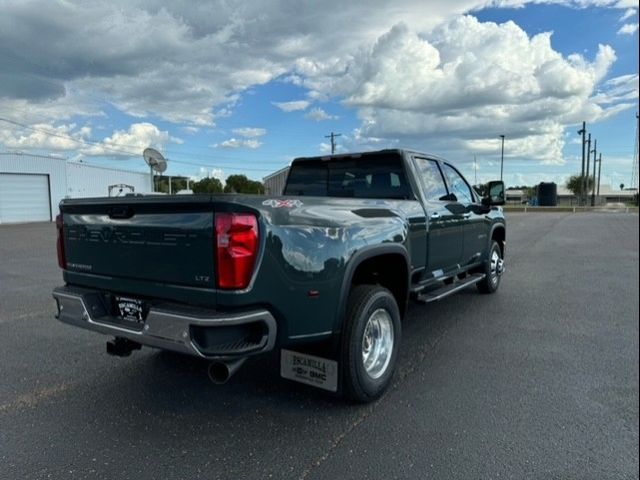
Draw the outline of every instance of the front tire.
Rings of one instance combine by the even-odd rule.
[[[481,281],[477,283],[477,287],[480,292],[484,294],[488,294],[496,292],[499,286],[504,269],[504,264],[502,251],[497,241],[493,240],[490,248],[488,257],[483,268],[482,273],[485,273],[485,278]]]
[[[369,402],[379,397],[389,387],[395,367],[401,335],[400,315],[397,303],[391,292],[384,287],[373,285],[357,285],[352,288],[349,297],[346,316],[343,328],[340,357],[343,371],[343,392],[347,398],[360,402]]]

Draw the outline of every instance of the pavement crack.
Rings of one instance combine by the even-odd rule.
[[[390,392],[395,391],[403,384],[407,377],[417,370],[418,366],[425,360],[428,354],[432,352],[445,336],[448,332],[445,330],[438,335],[432,342],[427,342],[426,346],[420,349],[416,356],[417,360],[411,361],[412,367],[404,369],[398,369],[396,374],[397,378],[392,384],[385,396],[369,406],[365,411],[349,424],[348,428],[335,437],[327,450],[316,460],[303,471],[298,480],[306,480],[312,472],[323,464],[341,444],[347,436],[368,418],[369,418],[388,396]]]
[[[350,424],[347,429],[334,438],[328,450],[304,470],[298,480],[306,480],[310,474],[329,458],[333,452],[337,449],[342,442],[349,434],[372,414],[376,408],[378,403],[376,402],[367,407],[365,411],[354,420]]]

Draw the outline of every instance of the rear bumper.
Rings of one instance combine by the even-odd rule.
[[[125,338],[143,345],[174,351],[204,358],[227,360],[245,357],[272,350],[275,344],[277,332],[277,324],[272,314],[263,308],[231,313],[197,308],[171,303],[151,302],[144,324],[139,328],[123,324],[122,320],[110,314],[103,292],[79,287],[63,286],[54,289],[52,293],[58,308],[56,318],[62,322],[108,335]]]

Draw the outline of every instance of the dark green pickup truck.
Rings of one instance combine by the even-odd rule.
[[[504,183],[490,182],[488,198],[480,198],[454,166],[433,156],[406,150],[386,150],[375,152],[297,159],[292,163],[283,195],[269,197],[238,195],[143,196],[63,200],[58,219],[58,258],[66,285],[54,289],[58,320],[115,337],[106,344],[108,353],[126,356],[143,345],[194,355],[211,361],[209,372],[212,380],[223,383],[250,356],[281,348],[281,376],[342,393],[357,401],[376,399],[390,383],[400,345],[401,323],[409,298],[429,303],[475,283],[482,293],[496,292],[504,269],[505,221],[500,205],[504,203]]]

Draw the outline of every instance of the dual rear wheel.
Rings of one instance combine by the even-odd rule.
[[[343,391],[347,398],[360,402],[368,402],[376,399],[387,389],[391,382],[397,359],[401,336],[400,312],[395,297],[387,288],[377,285],[354,285],[349,295],[347,310],[342,332],[340,348],[340,364],[342,368],[342,379]],[[497,241],[492,241],[487,260],[483,266],[484,279],[477,284],[478,290],[483,293],[493,293],[498,289],[504,266],[501,248]]]
[[[340,363],[343,367],[343,386],[345,395],[354,401],[367,402],[378,398],[390,384],[396,362],[401,335],[400,312],[396,301],[389,289],[376,285],[355,285],[350,293],[342,338]]]

